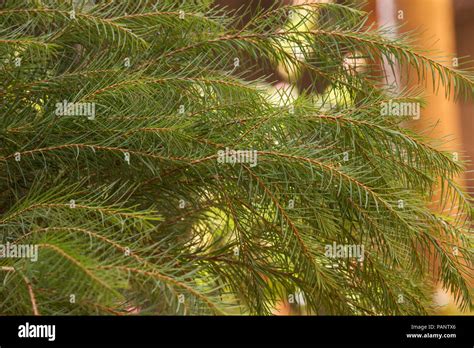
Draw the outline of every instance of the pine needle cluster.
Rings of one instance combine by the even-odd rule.
[[[238,16],[205,0],[111,1],[0,0],[0,244],[38,246],[38,261],[19,257],[0,257],[0,313],[4,315],[161,314],[271,314],[281,301],[294,300],[312,314],[397,315],[431,313],[433,284],[439,282],[454,295],[461,310],[472,310],[472,240],[468,240],[473,204],[454,179],[464,171],[462,156],[440,149],[440,144],[406,128],[409,116],[380,113],[383,103],[423,103],[422,91],[384,85],[383,80],[395,66],[423,82],[432,78],[435,90],[444,85],[448,98],[473,98],[474,75],[415,48],[410,35],[392,39],[387,30],[368,27],[366,11],[349,4],[323,4],[280,6],[258,10],[245,25],[237,26]],[[255,70],[282,68],[297,81],[304,72],[321,91],[300,90],[297,97],[269,95],[267,77],[255,78]],[[347,257],[336,258],[327,256],[327,245],[364,245],[364,260]],[[365,69],[354,69],[347,61],[363,58]]]

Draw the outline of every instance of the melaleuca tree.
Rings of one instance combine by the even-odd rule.
[[[274,7],[256,12],[248,23],[238,26],[239,18],[205,0],[109,1],[4,0],[0,2],[1,109],[0,168],[0,235],[3,246],[38,246],[38,259],[0,257],[0,314],[9,314],[270,314],[280,300],[293,296],[304,301],[307,314],[430,314],[433,283],[438,282],[453,293],[461,310],[472,309],[472,293],[468,285],[472,256],[468,236],[472,204],[455,182],[464,165],[449,152],[439,151],[440,145],[405,128],[408,117],[380,113],[383,102],[424,103],[420,92],[382,83],[396,65],[422,83],[432,77],[435,90],[442,84],[451,98],[473,97],[474,76],[412,47],[410,35],[394,39],[386,35],[387,30],[367,28],[367,14],[355,6],[336,4]],[[304,72],[319,89],[300,89],[298,98],[269,94],[267,78],[251,78],[258,69],[279,67],[298,80]],[[327,245],[364,245],[364,259],[327,257]],[[357,56],[364,59],[364,69],[353,69],[347,61]]]

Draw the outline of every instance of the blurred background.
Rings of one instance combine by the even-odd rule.
[[[416,32],[416,44],[421,50],[433,51],[433,58],[458,58],[462,69],[474,68],[474,0],[369,0],[363,1],[353,0],[354,3],[363,4],[370,17],[368,25],[398,27],[391,35],[402,36],[407,32]],[[467,164],[465,175],[458,179],[474,197],[474,190],[469,183],[474,180],[474,165],[470,159],[474,158],[474,105],[473,101],[463,102],[454,102],[447,99],[442,86],[436,95],[428,87],[425,92],[427,99],[427,107],[423,109],[419,120],[411,122],[407,125],[435,139],[448,139],[445,148],[458,154]],[[236,25],[244,25],[258,6],[271,7],[269,6],[323,2],[334,2],[347,3],[347,1],[331,0],[215,0],[217,4],[246,14],[244,21]],[[468,313],[459,313],[450,295],[439,286],[435,290],[433,303],[437,308],[434,314],[470,314]],[[290,88],[287,75],[277,68],[273,72],[267,68],[254,73],[265,77],[276,90]],[[282,302],[275,314],[288,315],[305,313],[301,305]],[[303,75],[298,88],[317,90],[319,86],[309,86]],[[392,76],[397,80],[401,76]]]

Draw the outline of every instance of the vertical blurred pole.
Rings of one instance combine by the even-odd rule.
[[[396,26],[398,25],[397,20],[397,11],[396,7],[395,0],[376,0],[375,7],[376,11],[375,12],[377,18],[377,22],[380,27],[390,27],[394,30],[387,34],[388,38],[395,39],[398,33]],[[386,83],[389,85],[393,85],[398,84],[399,80],[399,71],[398,67],[391,68],[387,58],[385,56],[383,59],[384,70],[386,71]]]
[[[456,56],[456,50],[454,24],[454,14],[451,0],[397,0],[397,10],[404,10],[404,19],[399,23],[404,25],[402,31],[416,30],[417,41],[416,44],[422,49],[439,51],[446,55]],[[461,131],[458,106],[451,101],[446,100],[444,88],[440,88],[438,95],[434,95],[428,88],[428,105],[421,117],[421,119],[413,123],[414,128],[423,131],[440,119],[440,123],[429,136],[436,139],[440,139],[446,136],[452,136],[460,141],[461,137]],[[454,151],[462,150],[460,144],[456,143],[451,143],[446,146]],[[431,86],[432,82],[431,77],[428,76],[427,86]],[[450,58],[445,64],[452,64]]]
[[[456,56],[456,50],[453,7],[452,0],[396,0],[396,11],[403,10],[403,18],[400,22],[403,26],[400,35],[405,31],[415,30],[417,40],[416,44],[423,50],[436,50],[446,56],[446,64],[452,64],[451,58]],[[441,86],[436,96],[430,88],[432,81],[431,77],[427,74],[427,105],[419,120],[411,122],[410,126],[423,133],[429,129],[428,136],[435,139],[450,139],[449,143],[445,144],[444,149],[459,153],[461,159],[462,146],[461,142],[462,136],[461,130],[459,108],[455,103],[445,98],[445,89]],[[452,310],[454,308],[451,297],[438,285],[435,301],[436,305],[445,305]],[[459,178],[459,182],[464,180]]]
[[[456,14],[455,20],[456,24],[456,34],[457,52],[460,57],[469,57],[470,62],[468,66],[473,69],[474,63],[472,60],[474,57],[474,41],[472,35],[474,32],[474,1],[470,0],[454,0],[454,6]],[[474,159],[474,138],[472,135],[474,131],[474,101],[471,99],[460,103],[460,109],[462,124],[462,131],[464,136],[463,143],[467,158],[471,160],[467,167],[466,180],[471,183],[474,182],[474,163],[472,159]],[[471,185],[469,193],[474,197],[474,189]]]

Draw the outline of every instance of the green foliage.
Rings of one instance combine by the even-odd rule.
[[[0,314],[22,314],[270,314],[278,301],[300,293],[310,314],[421,314],[431,312],[432,282],[439,281],[454,294],[460,308],[472,310],[472,292],[468,286],[473,257],[468,235],[472,210],[471,201],[453,181],[463,170],[462,162],[453,160],[451,153],[438,150],[439,145],[403,127],[408,117],[380,115],[382,102],[424,102],[418,91],[387,88],[380,83],[386,72],[378,64],[384,56],[390,65],[413,66],[422,82],[432,74],[435,89],[441,84],[456,97],[473,97],[473,73],[449,67],[412,47],[410,37],[392,39],[366,25],[367,14],[355,7],[335,4],[276,7],[258,12],[243,28],[235,29],[236,17],[214,7],[207,1],[97,1],[97,6],[85,1],[9,0],[0,2],[0,108],[0,243],[39,245],[39,259],[0,258]],[[324,93],[315,95],[303,90],[295,100],[277,106],[267,94],[267,80],[251,78],[253,70],[267,66],[307,72],[315,85],[325,85]],[[333,243],[365,245],[365,261],[327,258],[324,247]],[[57,115],[57,103],[95,103],[95,118]],[[219,163],[219,150],[257,150],[258,163]],[[343,64],[349,55],[366,59],[365,69],[356,73]],[[439,208],[432,206],[433,197],[439,198]]]

